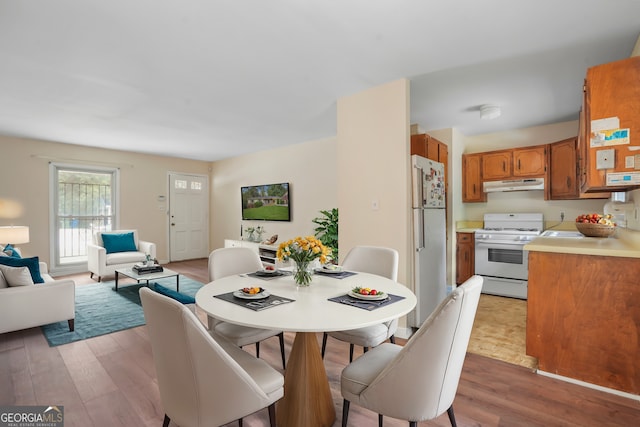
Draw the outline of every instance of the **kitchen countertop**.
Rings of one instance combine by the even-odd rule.
[[[640,232],[623,229],[619,229],[614,236],[606,238],[587,237],[577,238],[543,237],[538,237],[531,242],[524,246],[524,249],[530,251],[590,255],[635,258],[640,258]]]

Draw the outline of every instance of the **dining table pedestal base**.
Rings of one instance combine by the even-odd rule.
[[[308,332],[297,332],[286,368],[284,386],[284,397],[278,402],[276,414],[278,427],[331,427],[336,419],[335,409],[329,384],[318,344],[316,333]]]

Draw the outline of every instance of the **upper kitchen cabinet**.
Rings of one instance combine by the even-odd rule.
[[[547,160],[547,146],[543,145],[530,147],[513,149],[513,176],[518,178],[523,177],[537,177],[544,176],[546,172]]]
[[[496,151],[484,153],[482,157],[482,177],[484,181],[490,181],[507,179],[512,176],[512,150],[503,150],[499,151]]]
[[[427,134],[415,134],[411,136],[411,155],[418,155],[446,165],[448,156],[448,148],[446,144]]]
[[[427,134],[415,134],[411,136],[411,155],[418,155],[432,160],[444,164],[445,170],[445,190],[448,195],[448,145]]]
[[[486,201],[486,193],[483,192],[482,185],[482,153],[477,153],[473,154],[462,154],[462,186],[463,190],[462,199],[463,202],[482,202]]]
[[[584,96],[579,139],[580,193],[623,191],[640,187],[640,152],[629,150],[640,146],[640,56],[592,67],[587,70],[584,88]]]
[[[571,199],[575,199],[579,198],[579,191],[577,179],[578,178],[577,167],[577,158],[576,149],[577,137],[550,144],[550,156],[549,185],[550,189],[549,196],[551,200]]]

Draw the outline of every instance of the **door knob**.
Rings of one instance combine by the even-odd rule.
[[[175,226],[175,223],[171,223],[171,226]]]

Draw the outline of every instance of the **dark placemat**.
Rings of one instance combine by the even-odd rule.
[[[271,294],[267,298],[250,300],[239,298],[234,296],[232,291],[224,294],[214,295],[215,298],[218,298],[255,311],[259,311],[287,303],[294,302],[295,300]]]
[[[247,273],[246,276],[263,280],[271,280],[284,276],[290,275],[293,273],[292,272],[284,270],[277,270],[277,272],[273,274],[269,275],[261,275],[255,272],[253,273]]]
[[[331,277],[337,279],[341,279],[352,276],[358,274],[355,272],[345,271],[338,273],[330,273],[326,272],[321,269],[316,269],[313,271],[317,274],[319,274],[327,277]]]
[[[405,297],[392,294],[388,294],[388,298],[384,300],[374,301],[362,300],[352,297],[347,294],[336,297],[330,298],[327,300],[335,302],[349,305],[370,311],[374,310],[381,307],[388,305],[400,300],[405,299]]]

